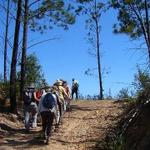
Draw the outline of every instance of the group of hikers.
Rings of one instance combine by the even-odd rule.
[[[63,115],[66,111],[70,111],[70,105],[71,99],[74,99],[74,93],[76,97],[77,100],[78,98],[78,92],[79,86],[78,81],[73,78],[72,81],[72,88],[69,87],[68,82],[62,79],[58,79],[52,86],[46,86],[41,89],[37,89],[36,90],[34,86],[31,86],[27,87],[24,91],[24,99],[23,97],[24,103],[24,121],[26,132],[29,133],[31,128],[36,128],[37,126],[37,121],[39,116],[41,118],[42,126],[42,131],[43,139],[45,144],[49,144],[49,139],[50,139],[53,122],[55,121],[55,130],[57,130],[57,129],[62,122],[62,119]]]

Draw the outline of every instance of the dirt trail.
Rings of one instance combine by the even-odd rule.
[[[70,112],[65,113],[62,124],[57,132],[53,132],[52,134],[51,141],[49,145],[44,145],[40,135],[41,126],[40,125],[36,131],[32,131],[32,134],[25,134],[22,129],[22,125],[20,125],[20,128],[15,128],[5,135],[0,135],[0,150],[9,150],[13,149],[22,150],[26,149],[37,150],[88,150],[94,148],[97,143],[101,143],[110,130],[110,128],[115,126],[119,120],[122,113],[126,105],[122,102],[117,102],[105,100],[106,101],[76,101],[72,102],[72,111]],[[101,150],[100,145],[97,149]]]

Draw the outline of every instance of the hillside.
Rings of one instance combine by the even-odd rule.
[[[123,113],[126,108],[127,104],[124,102],[118,102],[107,100],[101,101],[74,101],[71,103],[72,111],[65,113],[62,124],[57,132],[53,132],[49,146],[44,145],[41,139],[41,125],[40,123],[38,129],[34,130],[29,134],[25,134],[23,128],[23,122],[18,120],[17,116],[4,113],[0,113],[0,150],[9,150],[13,149],[22,150],[26,149],[39,150],[85,150],[90,149],[104,150],[111,149],[109,146],[109,141],[112,142],[115,136],[115,128],[123,116]]]
[[[124,141],[123,143],[122,150],[149,150],[150,148],[150,103],[147,104],[143,106],[143,107],[139,109],[138,114],[132,121],[129,125],[125,133],[124,137]]]

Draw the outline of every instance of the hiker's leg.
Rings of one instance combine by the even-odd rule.
[[[62,108],[61,103],[60,101],[58,105],[59,106],[60,118],[62,115]]]
[[[55,109],[54,113],[55,123],[55,127],[54,131],[56,132],[59,126],[60,120],[60,113],[59,108],[57,103],[57,107]]]
[[[32,127],[35,128],[37,127],[37,117],[38,113],[37,113],[33,114],[33,116]]]
[[[47,120],[46,112],[41,112],[42,124],[42,128],[44,136],[45,139],[45,135],[47,122],[46,118]]]
[[[78,90],[75,91],[76,95],[76,99],[78,99]]]
[[[29,107],[30,106],[26,105],[24,107],[24,113],[25,121],[24,119],[25,123],[25,129],[28,130],[30,129],[30,121],[29,123],[30,119],[30,116]]]
[[[62,120],[63,112],[62,103],[60,101],[59,105],[59,109],[60,117],[59,122],[63,121]]]
[[[63,109],[64,113],[66,110],[66,106],[67,104],[65,99],[63,102]]]
[[[68,110],[68,106],[69,102],[70,101],[66,100],[66,113]]]
[[[46,143],[47,145],[49,143],[49,139],[51,135],[52,126],[54,117],[54,113],[52,112],[47,112],[47,123],[46,136],[47,136]]]
[[[68,100],[67,109],[69,112],[70,110],[70,100]]]
[[[71,94],[72,96],[72,101],[73,99],[74,91],[72,90]]]
[[[55,114],[56,126],[60,125],[59,124],[60,120],[60,113],[59,108],[56,108],[55,112],[54,116]]]
[[[67,109],[67,100],[65,100],[65,107],[64,105],[65,108],[65,112]]]
[[[63,117],[64,111],[64,102],[62,102],[61,105],[61,117]]]
[[[32,127],[35,128],[37,127],[37,114],[38,116],[37,109],[37,104],[35,103],[33,107],[32,114]]]

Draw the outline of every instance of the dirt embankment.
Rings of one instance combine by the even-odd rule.
[[[124,138],[123,150],[150,150],[150,104],[146,104],[148,105],[143,106],[139,111],[138,115],[134,118],[127,129],[125,133]]]
[[[71,105],[72,108],[71,112],[67,112],[64,116],[62,125],[60,127],[57,132],[53,132],[52,135],[51,140],[49,145],[44,145],[41,136],[41,127],[40,123],[38,129],[34,130],[29,134],[25,134],[23,128],[23,123],[17,120],[16,116],[9,115],[0,113],[0,150],[9,150],[13,149],[22,150],[26,149],[39,150],[89,150],[94,149],[103,150],[107,150],[107,147],[105,139],[108,134],[114,134],[112,130],[117,124],[120,120],[125,109],[127,105],[123,102],[117,102],[106,100],[102,101],[73,101]]]

